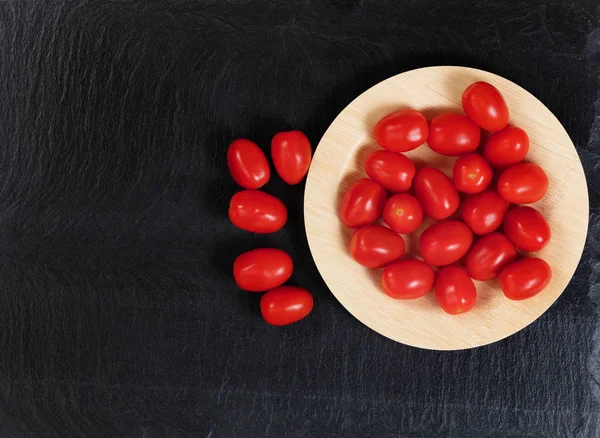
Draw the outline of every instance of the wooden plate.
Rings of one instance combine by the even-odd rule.
[[[492,73],[464,67],[441,66],[418,69],[400,74],[378,84],[358,97],[338,115],[323,137],[315,153],[308,176],[305,194],[305,223],[309,246],[319,271],[333,294],[351,314],[373,330],[398,342],[426,349],[453,350],[481,346],[504,338],[527,326],[547,310],[567,286],[580,260],[586,237],[588,221],[588,197],[585,176],[575,148],[566,131],[556,118],[539,100],[519,86]],[[496,280],[489,282],[477,282],[478,296],[475,308],[465,315],[451,316],[442,311],[431,292],[423,298],[405,301],[392,299],[383,293],[380,285],[381,271],[367,269],[357,264],[349,254],[349,241],[353,230],[343,226],[338,215],[340,200],[351,183],[366,175],[363,169],[364,160],[370,152],[380,149],[372,135],[377,120],[394,110],[407,107],[422,111],[428,119],[443,112],[452,111],[462,112],[461,97],[463,91],[469,84],[481,80],[494,84],[505,97],[511,114],[511,124],[523,128],[529,135],[531,144],[527,160],[542,165],[550,180],[549,190],[543,199],[534,205],[548,219],[553,235],[549,245],[537,254],[553,267],[553,278],[549,286],[536,297],[521,302],[511,301],[504,297]],[[426,144],[407,154],[419,167],[426,163],[440,168],[450,176],[454,159],[435,154]],[[431,220],[411,236],[405,236],[409,255],[418,256],[417,237]]]

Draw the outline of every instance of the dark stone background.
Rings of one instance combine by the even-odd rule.
[[[519,2],[361,1],[75,1],[0,1],[0,436],[253,436],[590,437],[599,436],[600,343],[594,342],[600,297],[600,43],[598,1]],[[275,177],[265,189],[282,198],[290,208],[290,222],[280,233],[259,237],[233,228],[225,215],[229,199],[236,188],[227,173],[225,151],[231,140],[244,135],[266,148],[274,132],[292,128],[304,130],[315,145],[335,115],[359,93],[387,77],[413,68],[442,64],[474,66],[505,76],[531,91],[555,113],[572,137],[585,166],[590,192],[590,232],[581,265],[566,292],[544,316],[520,333],[486,348],[446,353],[420,350],[394,343],[361,325],[338,304],[318,275],[307,248],[302,222],[303,186],[289,188]],[[273,245],[289,251],[297,262],[293,282],[313,291],[318,304],[305,321],[279,330],[265,325],[259,315],[256,297],[237,291],[230,272],[236,254],[259,245]]]

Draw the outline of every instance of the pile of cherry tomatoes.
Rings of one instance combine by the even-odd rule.
[[[383,149],[369,154],[364,165],[368,178],[360,179],[350,186],[342,200],[340,213],[342,222],[349,227],[356,228],[350,243],[350,253],[357,262],[369,268],[383,268],[382,283],[384,292],[393,298],[412,299],[424,296],[434,287],[437,301],[448,314],[466,313],[475,306],[477,294],[474,280],[486,281],[497,278],[505,296],[513,300],[527,299],[541,292],[551,280],[551,268],[544,260],[535,257],[519,256],[519,252],[528,253],[539,251],[547,245],[551,236],[550,227],[541,213],[532,207],[521,205],[538,202],[547,191],[549,181],[543,169],[536,164],[523,162],[529,149],[529,137],[523,129],[508,125],[509,111],[505,100],[495,87],[485,82],[477,82],[467,87],[462,96],[462,105],[466,115],[455,113],[442,114],[429,121],[419,111],[404,109],[391,113],[379,121],[374,130],[375,139]],[[453,166],[452,179],[437,168],[427,166],[418,170],[413,162],[401,153],[415,149],[425,143],[437,153],[447,156],[458,156]],[[424,230],[418,240],[422,259],[402,259],[406,245],[401,234],[413,233],[422,223],[425,215],[438,221]],[[490,134],[477,154],[482,138],[482,129]],[[387,226],[372,224],[380,218]]]

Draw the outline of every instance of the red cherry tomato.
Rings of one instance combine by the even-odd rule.
[[[549,243],[551,236],[551,230],[545,218],[535,208],[525,206],[516,208],[508,212],[504,220],[504,232],[508,239],[519,249],[526,252],[533,252],[541,250]]]
[[[473,241],[473,234],[467,225],[459,221],[451,220],[445,220],[432,225],[423,232],[419,239],[420,250],[424,261],[434,266],[442,266],[454,263],[461,259],[468,251]]]
[[[438,153],[448,156],[452,156],[463,155],[475,151],[479,145],[481,136],[480,128],[468,118],[460,114],[448,113],[433,118],[430,122],[428,144],[431,149]]]
[[[360,264],[369,268],[380,268],[402,257],[405,251],[405,243],[403,239],[400,235],[388,228],[376,225],[362,227],[354,232],[350,244],[350,252],[353,258]]]
[[[501,233],[496,232],[482,236],[474,243],[466,258],[465,266],[470,276],[474,279],[484,281],[494,279],[503,268],[515,260],[517,256],[517,251],[513,244]]]
[[[464,269],[457,265],[449,265],[440,269],[437,274],[435,284],[435,295],[437,300],[445,312],[454,315],[467,312],[473,308],[477,297],[476,288],[472,280]]]
[[[352,184],[343,197],[341,205],[341,218],[343,223],[348,226],[354,228],[369,224],[377,219],[381,214],[386,198],[386,193],[384,188],[378,183],[367,178],[363,178]]]
[[[237,139],[229,147],[227,153],[227,161],[230,173],[235,182],[245,189],[258,189],[267,183],[270,177],[270,168],[265,155],[261,149],[254,143],[246,139]]]
[[[247,231],[262,234],[276,232],[284,226],[287,220],[287,210],[284,204],[277,198],[264,192],[256,190],[243,190],[233,195],[229,208],[229,217],[232,223],[237,227]]]
[[[262,315],[265,321],[274,326],[284,326],[298,321],[304,318],[311,312],[314,303],[312,295],[306,290],[300,287],[288,286],[280,286],[265,293],[260,300],[260,306]]]
[[[505,267],[498,276],[501,288],[506,297],[512,300],[522,300],[533,297],[543,290],[549,283],[552,277],[552,272],[550,267],[544,260],[537,258],[524,258]]]
[[[441,220],[447,218],[458,209],[460,201],[458,193],[452,182],[444,173],[437,169],[430,167],[424,167],[416,175],[414,181],[414,187],[416,196],[420,203],[426,215],[436,220]]]
[[[285,252],[281,250],[273,248],[259,248],[244,253],[237,257],[234,262],[233,267],[234,278],[237,284],[241,289],[252,292],[259,292],[269,290],[282,284],[289,279],[293,270],[293,263],[291,257]]]
[[[454,184],[457,190],[464,193],[471,194],[479,193],[485,190],[491,183],[493,176],[493,172],[490,166],[481,155],[473,153],[458,158],[455,162],[453,168],[453,178]]]
[[[414,299],[424,296],[433,287],[435,276],[433,269],[423,261],[412,259],[407,259],[394,262],[384,268],[382,276],[382,285],[385,293],[392,298],[403,299]]]
[[[309,169],[312,156],[312,151],[309,139],[300,131],[278,132],[273,138],[271,144],[271,154],[275,168],[280,177],[287,183],[291,185],[298,184],[306,175]]]
[[[497,230],[501,225],[507,211],[511,204],[498,195],[496,191],[490,189],[478,194],[473,195],[466,198],[462,205],[462,218],[469,226],[473,232],[478,235],[488,234]]]
[[[522,163],[511,167],[504,171],[501,175],[498,182],[498,191],[501,196],[508,201],[515,204],[527,204],[536,202],[542,198],[546,192],[549,184],[548,178],[540,166],[530,163]]]
[[[508,124],[509,118],[509,112],[508,107],[503,97],[495,87],[488,83],[484,82],[475,82],[465,89],[462,96],[462,106],[469,118],[482,128],[488,131],[493,132],[501,130]]]
[[[522,161],[525,157],[529,149],[529,138],[526,132],[519,128],[509,126],[491,135],[484,144],[483,151],[483,155],[490,165],[498,168],[502,168],[514,165]]]
[[[369,154],[365,162],[365,170],[368,176],[379,183],[386,189],[392,192],[404,192],[410,189],[416,170],[414,163],[408,158],[401,154],[388,151],[377,151]]]
[[[387,115],[378,122],[375,128],[374,133],[376,141],[385,149],[395,152],[404,152],[412,150],[424,143],[427,139],[429,130],[427,122],[423,114],[418,111],[409,109],[399,110]]]
[[[382,216],[384,222],[394,231],[401,234],[407,234],[412,232],[420,226],[423,220],[423,210],[418,200],[414,197],[408,194],[397,194],[389,198],[384,205]]]

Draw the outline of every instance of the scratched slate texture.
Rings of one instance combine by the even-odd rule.
[[[380,437],[599,437],[600,331],[597,326],[600,283],[600,35],[596,1],[519,2],[355,1],[117,1],[1,1],[0,15],[0,436],[33,436]],[[383,79],[408,69],[438,64],[468,65],[498,73],[529,89],[555,113],[574,140],[586,171],[590,192],[590,234],[581,264],[565,293],[545,315],[520,333],[487,347],[457,352],[425,351],[397,344],[376,334],[351,317],[327,290],[311,259],[303,231],[302,208],[303,186],[287,187],[275,176],[265,189],[285,200],[290,212],[289,225],[274,235],[256,236],[233,228],[226,219],[227,202],[236,189],[227,174],[225,151],[231,139],[248,136],[266,149],[274,132],[293,128],[304,130],[315,145],[336,114],[358,94]],[[257,296],[238,292],[231,277],[231,261],[241,252],[265,244],[289,250],[297,265],[291,282],[309,288],[316,297],[316,310],[303,322],[277,330],[261,322]]]

